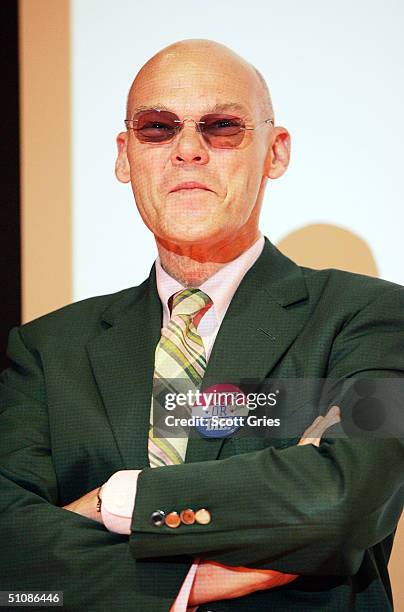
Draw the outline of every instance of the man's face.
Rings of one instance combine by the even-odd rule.
[[[259,207],[259,196],[264,174],[264,167],[271,145],[271,125],[265,124],[254,132],[246,131],[241,145],[232,149],[212,148],[195,129],[195,124],[189,120],[171,142],[159,144],[139,142],[132,130],[122,135],[121,156],[127,156],[130,169],[130,179],[137,206],[145,223],[160,241],[181,245],[192,244],[207,245],[234,239],[240,231],[245,233],[257,215],[253,213],[255,206]],[[198,121],[204,115],[221,104],[221,112],[241,117],[247,126],[255,126],[266,118],[259,100],[260,88],[254,74],[245,67],[226,61],[221,64],[208,58],[183,58],[162,60],[137,82],[130,100],[130,110],[128,118],[132,118],[138,108],[165,108],[175,113],[181,121],[186,118]],[[202,184],[205,188],[177,188],[183,182]]]

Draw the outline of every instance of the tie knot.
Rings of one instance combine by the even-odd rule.
[[[171,317],[178,315],[186,315],[192,318],[199,312],[207,306],[212,306],[212,299],[204,292],[197,288],[187,288],[173,295]]]

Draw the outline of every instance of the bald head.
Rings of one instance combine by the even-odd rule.
[[[221,43],[205,39],[190,39],[176,42],[162,49],[145,63],[136,76],[132,84],[127,98],[126,117],[130,118],[141,96],[144,82],[160,74],[169,75],[171,69],[175,75],[175,68],[179,65],[183,66],[185,70],[198,70],[202,72],[206,69],[207,65],[216,67],[217,83],[219,87],[221,74],[234,74],[235,88],[237,79],[244,79],[252,89],[260,116],[265,118],[274,117],[272,102],[268,86],[263,76],[255,67],[233,51]]]

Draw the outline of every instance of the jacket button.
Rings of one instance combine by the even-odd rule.
[[[183,524],[188,525],[192,525],[195,521],[195,514],[193,510],[189,508],[182,510],[180,514],[180,518]]]
[[[195,520],[198,524],[205,525],[210,523],[211,521],[211,516],[210,512],[206,509],[202,508],[195,513]]]
[[[165,524],[165,512],[161,510],[157,510],[151,514],[151,520],[154,526],[159,527]]]
[[[168,513],[166,517],[165,518],[165,523],[168,527],[172,528],[176,528],[181,524],[181,520],[179,514],[175,511]]]

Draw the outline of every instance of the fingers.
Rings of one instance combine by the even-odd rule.
[[[340,422],[340,408],[337,406],[332,406],[328,411],[326,415],[317,417],[309,427],[304,431],[303,435],[298,444],[299,445],[312,444],[316,446],[320,445],[321,438],[326,430],[333,425]]]

